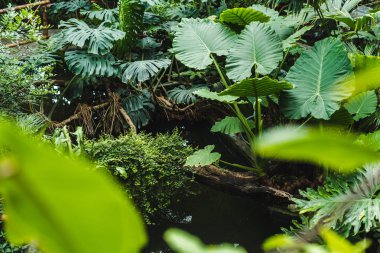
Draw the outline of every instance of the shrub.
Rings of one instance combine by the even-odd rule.
[[[131,197],[143,214],[145,220],[149,223],[154,222],[151,217],[163,216],[168,209],[171,201],[175,200],[178,195],[184,193],[191,180],[183,166],[187,156],[193,152],[192,148],[186,144],[186,141],[181,138],[177,130],[170,134],[159,134],[155,136],[143,133],[137,134],[130,133],[124,136],[117,138],[109,136],[103,136],[98,141],[85,141],[85,150],[90,159],[92,159],[99,168],[106,168],[117,177],[125,186]]]

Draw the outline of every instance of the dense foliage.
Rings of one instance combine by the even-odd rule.
[[[380,3],[357,0],[295,0],[229,1],[217,0],[145,1],[140,0],[100,1],[77,0],[73,1],[53,1],[49,9],[50,28],[56,29],[48,40],[42,40],[42,23],[48,22],[42,8],[36,6],[17,10],[10,8],[0,15],[0,35],[2,45],[0,55],[0,113],[11,117],[24,131],[34,136],[33,140],[23,135],[13,123],[0,123],[0,148],[7,151],[3,156],[13,162],[0,164],[0,191],[5,200],[5,213],[11,217],[7,230],[9,238],[17,244],[37,242],[43,253],[90,252],[139,252],[145,242],[145,232],[135,208],[123,198],[126,191],[148,223],[158,223],[167,213],[179,195],[183,195],[192,181],[192,173],[203,173],[202,169],[214,168],[214,184],[220,183],[220,175],[225,176],[243,170],[260,185],[248,186],[271,189],[275,186],[290,184],[292,171],[299,170],[297,176],[308,182],[298,195],[290,198],[301,221],[285,235],[273,237],[264,244],[265,251],[280,249],[286,252],[364,252],[369,245],[360,238],[376,239],[380,223],[379,188],[380,112],[379,108],[380,66]],[[179,132],[151,134],[141,130],[159,129],[159,124],[166,120],[179,127],[184,122],[198,123],[200,118],[213,124],[208,131],[218,135],[227,135],[238,143],[239,161],[226,161],[211,141],[202,149],[194,150]],[[244,253],[244,248],[228,245],[206,247],[199,239],[178,230],[169,230],[164,236],[171,248],[181,253],[215,252]],[[1,251],[10,252],[18,250],[5,241],[1,231],[0,240]],[[107,171],[123,185],[123,192],[101,173]],[[240,180],[227,178],[228,185],[238,189]],[[88,172],[94,166],[82,161],[84,155],[95,164],[97,173]],[[0,1],[0,8],[11,7],[12,1]],[[314,243],[319,234],[326,246]],[[357,243],[352,244],[327,228]],[[304,166],[312,169],[312,174],[301,170]],[[40,142],[51,144],[55,149],[44,147]],[[20,45],[35,41],[31,48]],[[89,230],[94,223],[98,229]]]
[[[186,189],[189,185],[191,175],[189,178],[187,173],[192,173],[183,168],[186,157],[192,153],[192,149],[180,136],[178,132],[174,132],[171,134],[160,134],[153,136],[147,134],[141,133],[137,135],[132,133],[116,138],[108,136],[104,136],[95,141],[86,141],[84,146],[87,156],[94,161],[97,167],[106,168],[119,179],[126,188],[132,199],[144,216],[148,222],[156,222],[159,217],[165,216],[171,203],[179,196],[186,193]]]

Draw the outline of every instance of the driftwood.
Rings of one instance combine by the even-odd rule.
[[[249,172],[239,172],[224,170],[212,165],[207,166],[199,167],[194,169],[194,174],[197,180],[208,185],[215,186],[219,188],[243,195],[250,196],[264,195],[268,195],[284,200],[289,200],[292,196],[290,193],[267,186],[259,185],[257,177],[253,174]]]

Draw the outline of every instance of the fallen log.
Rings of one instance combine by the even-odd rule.
[[[208,185],[214,186],[221,189],[230,191],[237,194],[249,196],[268,195],[286,201],[293,197],[290,193],[271,187],[258,184],[258,177],[252,173],[248,172],[238,172],[226,170],[217,167],[212,165],[194,168],[193,172],[197,180]]]

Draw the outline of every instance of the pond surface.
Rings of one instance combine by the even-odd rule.
[[[241,245],[246,248],[249,253],[262,253],[261,246],[265,239],[274,234],[281,232],[280,227],[288,227],[290,223],[291,218],[272,209],[258,199],[255,199],[233,195],[201,184],[196,183],[195,188],[196,194],[191,195],[180,201],[173,209],[173,216],[182,217],[178,219],[167,220],[156,226],[149,226],[148,229],[150,244],[144,252],[149,253],[162,253],[171,252],[161,238],[165,230],[171,227],[181,228],[199,237],[203,241],[208,244],[217,244],[225,242]]]

